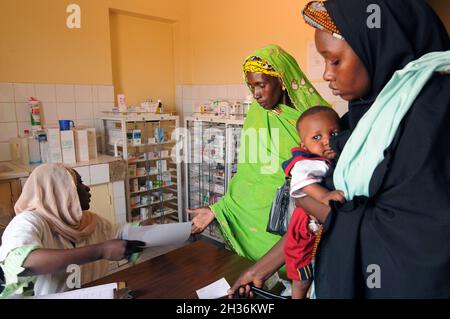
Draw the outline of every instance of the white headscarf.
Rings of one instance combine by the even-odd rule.
[[[36,168],[29,177],[14,208],[16,214],[26,211],[35,212],[44,218],[49,224],[52,231],[57,233],[72,242],[77,243],[85,239],[95,231],[97,219],[95,214],[88,211],[82,211],[77,189],[75,172],[71,168],[67,168],[59,164],[43,164]]]

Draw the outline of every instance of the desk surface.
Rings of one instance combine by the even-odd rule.
[[[128,287],[133,291],[133,296],[138,299],[197,299],[196,290],[204,287],[224,277],[231,286],[235,282],[243,271],[252,265],[252,262],[229,251],[204,241],[200,240],[191,244],[124,270],[90,283],[85,287],[115,282],[124,281]]]

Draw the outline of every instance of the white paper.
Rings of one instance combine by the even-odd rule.
[[[207,286],[196,291],[199,298],[200,299],[216,299],[221,298],[227,295],[227,291],[231,288],[225,278],[223,278]]]
[[[130,225],[125,225],[122,235],[122,239],[127,240],[136,240],[145,242],[147,247],[151,247],[160,246],[181,244],[187,241],[191,235],[192,223],[174,223],[172,224],[166,224],[134,227]]]
[[[113,284],[108,284],[87,288],[79,289],[72,291],[61,293],[47,295],[37,296],[28,297],[23,299],[114,299],[114,290],[118,288],[117,283],[111,283]]]

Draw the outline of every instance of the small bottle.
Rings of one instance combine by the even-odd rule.
[[[158,108],[156,113],[159,114],[163,114],[163,105],[161,100],[158,100]]]

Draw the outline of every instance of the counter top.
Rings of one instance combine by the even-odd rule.
[[[14,165],[10,162],[0,162],[0,181],[3,180],[7,180],[16,179],[24,177],[28,177],[29,173],[28,171],[15,165]]]
[[[7,180],[28,177],[33,170],[41,164],[25,165],[21,163],[14,162],[8,161],[10,162],[0,162],[0,180]],[[95,165],[103,164],[107,164],[120,161],[124,161],[122,159],[102,154],[99,154],[98,158],[92,160],[87,162],[78,162],[74,164],[63,164],[69,167],[81,167]]]

